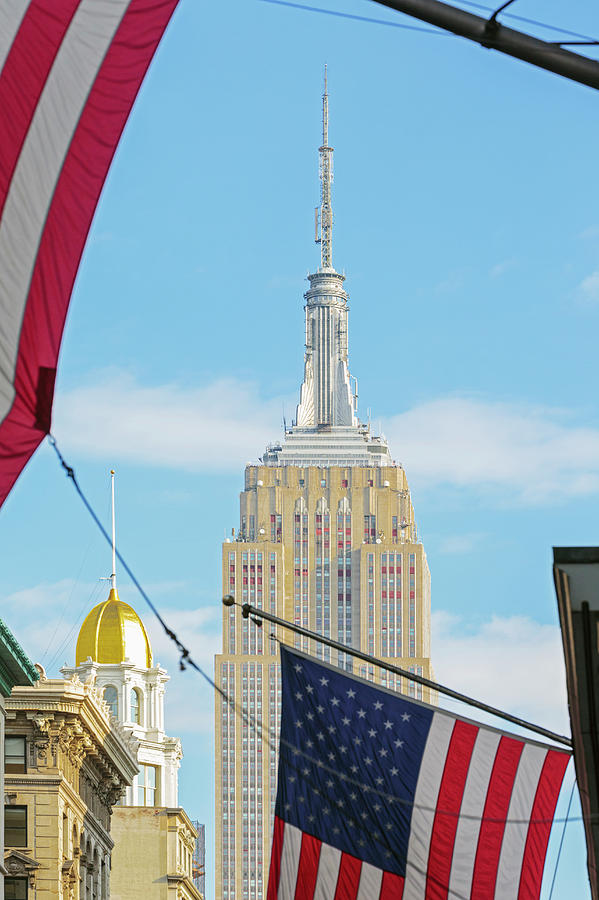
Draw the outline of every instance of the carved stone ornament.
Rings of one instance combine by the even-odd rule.
[[[4,864],[8,875],[13,876],[27,877],[32,885],[36,870],[40,867],[40,863],[25,854],[13,849],[5,852]]]

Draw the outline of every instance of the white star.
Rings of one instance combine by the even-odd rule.
[[[381,701],[377,701],[373,704],[375,709],[376,710],[381,710],[383,705]]]
[[[398,738],[395,742],[394,740],[394,744],[396,748],[401,748],[404,744],[404,742],[399,739]]]
[[[347,747],[343,745],[342,744],[339,748],[339,751],[342,753],[346,753],[347,751]]]
[[[328,730],[329,733],[332,734],[336,731],[336,727],[334,725],[330,725],[327,730]]]
[[[316,765],[320,768],[324,766],[324,764],[321,759],[317,760]]]
[[[368,817],[368,813],[365,811],[364,810],[361,814],[361,818],[365,820]]]
[[[331,751],[328,755],[328,759],[332,761],[336,760],[335,759],[335,754],[332,752]]]
[[[343,717],[342,722],[342,723],[344,726],[348,726],[350,723],[350,719],[347,717]]]
[[[368,733],[371,738],[372,738],[376,737],[377,733],[377,731],[373,729],[370,729]]]
[[[390,822],[387,822],[385,826],[386,829],[388,830],[392,830],[393,826],[394,825]]]
[[[294,756],[298,756],[300,754],[300,750],[297,748],[293,748],[292,752]]]
[[[376,778],[376,782],[379,787],[382,783],[383,785],[383,778],[380,776]]]
[[[304,767],[302,771],[305,776],[307,776],[309,773],[309,769],[308,767]]]
[[[331,704],[336,707],[337,706],[339,705],[339,699],[335,697],[334,696],[331,700]]]
[[[391,851],[387,850],[385,853],[385,857],[389,858],[390,856],[391,858]]]
[[[393,723],[389,720],[386,720],[384,724],[385,729],[388,730],[392,728]]]
[[[330,808],[328,807],[326,807],[322,809],[323,814],[325,815],[329,815],[330,813]]]
[[[320,714],[324,713],[324,707],[323,707],[320,705],[318,705],[317,708],[318,713]]]
[[[347,692],[347,695],[349,699],[351,699],[355,698],[356,694],[356,692],[350,688]]]
[[[338,807],[342,808],[345,804],[344,800],[341,798],[337,800],[336,803]]]
[[[358,767],[354,765],[352,765],[351,768],[351,770],[353,774],[357,774],[358,770]]]
[[[312,721],[314,718],[314,714],[310,712],[306,714],[308,715],[307,716],[308,720]]]
[[[396,776],[399,774],[399,770],[395,767],[392,767],[390,771],[391,771],[392,776]]]
[[[302,669],[302,666],[299,664],[295,664],[294,667],[295,671],[299,673]]]
[[[348,778],[348,776],[344,773],[340,773],[338,777],[341,779],[339,780],[347,780]]]
[[[333,783],[332,779],[328,779],[326,783],[326,785],[328,788],[332,788],[334,785],[334,781]]]
[[[354,792],[353,791],[350,795],[350,799],[355,801],[357,798],[357,794]]]
[[[289,779],[290,782],[292,783],[296,781],[296,776],[290,776]]]
[[[360,719],[365,717],[366,713],[365,710],[361,709],[359,710],[358,711],[358,716]]]
[[[378,830],[374,832],[373,833],[372,835],[375,840],[378,840],[380,837],[380,833]]]
[[[402,721],[406,722],[410,720],[410,714],[408,714],[407,712],[402,714]]]
[[[329,684],[329,679],[328,679],[323,676],[320,680],[320,684],[324,687]]]
[[[313,788],[313,792],[314,794],[319,796],[320,794],[320,790],[317,788]]]
[[[295,693],[295,696],[297,700],[303,700],[303,694],[299,691]]]
[[[313,688],[310,684],[306,685],[306,691],[310,694],[312,694],[314,689]]]
[[[387,749],[383,747],[379,750],[379,754],[381,757],[385,757],[389,754],[388,753]]]
[[[350,818],[347,823],[349,827],[353,828],[354,826],[355,828],[355,822],[354,820]]]
[[[362,839],[361,838],[358,842],[359,846],[364,847],[365,845],[365,841]]]
[[[374,805],[374,809],[377,813],[378,812],[382,809],[382,806],[378,803]]]
[[[357,745],[361,744],[361,738],[358,736],[357,736],[353,739],[355,744]]]
[[[316,736],[317,736],[318,740],[322,741],[323,739],[324,741],[324,735],[321,731],[319,732],[318,732]]]
[[[372,759],[368,756],[364,758],[364,760],[365,764],[369,766],[372,764]]]
[[[305,798],[302,796],[301,795],[298,799],[298,800],[300,803],[304,803],[305,802]]]
[[[340,830],[337,826],[333,828],[333,833],[335,834],[339,834],[340,832]]]
[[[302,728],[303,724],[300,719],[295,722],[295,726],[298,728]]]
[[[284,808],[288,811],[291,807],[291,805],[290,803],[286,803]]]
[[[310,822],[314,822],[315,820],[315,816],[312,814],[308,816],[308,821]]]
[[[371,792],[373,789],[368,785],[364,785],[363,788],[364,792],[367,793]]]
[[[309,749],[313,747],[313,742],[310,740],[309,739],[306,743],[306,745]]]

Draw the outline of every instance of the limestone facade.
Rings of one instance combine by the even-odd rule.
[[[22,747],[22,756],[14,749],[11,765],[5,775],[5,811],[6,833],[5,866],[11,877],[11,890],[16,900],[52,900],[108,900],[111,860],[114,843],[110,833],[112,809],[137,774],[136,741],[110,715],[108,707],[93,683],[83,684],[76,675],[71,680],[48,679],[43,676],[31,687],[15,687],[6,702],[6,735],[15,738],[12,748]]]

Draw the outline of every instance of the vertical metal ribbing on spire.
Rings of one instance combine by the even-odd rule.
[[[321,266],[325,268],[332,268],[332,216],[331,189],[333,177],[333,148],[328,146],[328,103],[327,80],[327,68],[325,64],[323,103],[323,143],[319,149],[320,157],[321,203]]]

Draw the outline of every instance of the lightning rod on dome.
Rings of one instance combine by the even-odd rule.
[[[115,487],[114,483],[115,479],[115,470],[110,470],[111,480],[111,504],[112,526],[112,562],[111,585],[112,590],[116,591],[116,541],[115,518]]]

